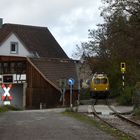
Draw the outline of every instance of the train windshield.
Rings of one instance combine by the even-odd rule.
[[[97,84],[107,84],[107,79],[105,78],[101,78],[103,79],[96,78],[95,80],[94,78],[94,83]]]
[[[106,78],[102,78],[101,80],[100,78],[100,83],[102,84],[106,84],[107,83],[107,79]]]
[[[96,84],[100,84],[100,79],[94,79],[94,83]]]

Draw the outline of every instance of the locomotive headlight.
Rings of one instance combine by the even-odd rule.
[[[93,89],[96,90],[96,88]]]
[[[108,90],[108,88],[105,89]]]

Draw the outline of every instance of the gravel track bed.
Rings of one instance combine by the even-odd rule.
[[[140,129],[138,127],[134,126],[131,124],[125,121],[124,121],[117,117],[104,117],[103,119],[108,122],[114,125],[115,127],[124,132],[127,133],[132,136],[138,140],[140,139]]]
[[[136,123],[140,124],[140,118],[136,118],[131,116],[131,117],[128,118],[131,119],[131,120],[136,122]]]

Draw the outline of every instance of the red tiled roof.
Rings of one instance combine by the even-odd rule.
[[[3,24],[1,29],[0,30],[0,43],[1,43],[7,38],[10,33],[15,33],[23,43],[28,50],[33,53],[38,53],[40,57],[57,58],[65,58],[67,59],[68,57],[61,47],[55,39],[48,29],[49,28],[43,27],[29,26],[25,25],[11,24]]]
[[[59,80],[62,79],[66,79],[66,82],[69,78],[73,78],[75,81],[74,89],[78,89],[78,80],[76,68],[76,65],[74,61],[69,59],[55,59],[39,58],[30,58],[31,62],[39,69],[42,74],[54,84],[58,87],[59,87]],[[67,89],[69,88],[67,84]]]

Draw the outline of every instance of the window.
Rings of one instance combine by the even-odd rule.
[[[2,74],[2,63],[0,63],[0,74]]]
[[[12,74],[16,73],[16,67],[15,62],[11,62],[10,65],[10,71]]]
[[[25,74],[26,72],[26,63],[24,62],[16,62],[16,67],[15,65],[16,69],[16,73],[19,74]]]
[[[101,79],[101,84],[107,84],[107,80],[108,79],[105,78]]]
[[[9,72],[9,63],[8,62],[4,62],[3,65],[3,72],[4,74],[8,74]]]
[[[96,78],[95,80],[94,78],[94,83],[96,84],[100,84],[100,79]]]
[[[108,82],[106,78],[102,78],[100,79],[96,78],[95,80],[94,78],[94,83],[97,84],[107,84],[107,82]]]
[[[11,42],[10,51],[11,54],[17,54],[18,52],[18,43],[16,42]]]

